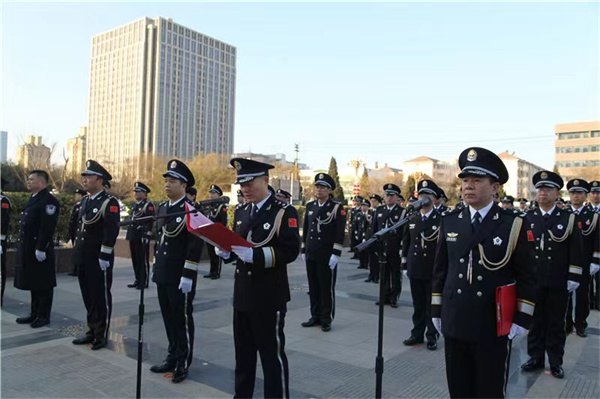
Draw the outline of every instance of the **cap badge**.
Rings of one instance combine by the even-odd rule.
[[[91,164],[91,162],[89,161],[87,161],[86,166],[87,167],[89,168]]]
[[[573,184],[576,186],[580,185],[579,184],[579,180],[575,179],[577,180],[574,180]]]
[[[392,185],[390,184],[389,183],[387,188],[389,189],[392,189]]]
[[[322,174],[319,174],[318,178],[321,179],[325,178],[323,177],[325,176],[321,173]]]
[[[423,181],[422,183],[422,187],[427,187],[428,185],[427,181]]]
[[[172,169],[175,169],[177,167],[177,163],[176,161],[172,161],[170,165],[171,170]]]
[[[547,173],[546,172],[542,172],[540,176],[542,179],[547,179],[548,177]]]
[[[239,171],[242,167],[240,163],[238,162],[240,161],[234,161],[234,165],[235,169]]]
[[[468,152],[467,159],[470,163],[471,162],[475,161],[477,158],[477,152],[473,149],[472,149]]]

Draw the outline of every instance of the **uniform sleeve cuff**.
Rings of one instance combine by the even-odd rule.
[[[199,268],[199,266],[198,262],[194,262],[189,260],[186,260],[184,264],[184,268],[187,269],[192,270],[197,272]]]
[[[261,247],[263,253],[265,268],[274,268],[276,263],[275,257],[275,253],[272,247]]]
[[[110,254],[109,255],[113,253],[113,247],[109,247],[109,246],[102,245],[101,248],[101,253],[108,254]]]
[[[535,303],[522,299],[518,299],[517,302],[517,311],[526,314],[530,316],[533,316],[535,307]]]

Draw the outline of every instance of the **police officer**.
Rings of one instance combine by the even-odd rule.
[[[523,212],[526,212],[527,210],[527,199],[525,198],[520,198],[518,199],[519,205],[519,210]]]
[[[264,397],[269,398],[289,397],[289,371],[285,348],[284,322],[290,293],[286,266],[297,258],[299,250],[299,237],[297,213],[292,206],[276,199],[268,189],[268,170],[275,166],[247,159],[235,158],[230,161],[238,173],[235,184],[239,184],[248,203],[237,212],[234,221],[234,228],[237,233],[251,243],[254,247],[232,246],[233,253],[219,251],[220,256],[226,258],[226,262],[236,261],[234,292],[234,312],[233,327],[236,357],[234,398],[249,398],[253,396],[256,375],[257,351],[260,355],[264,378]]]
[[[600,272],[594,275],[590,280],[590,309],[600,310]],[[589,196],[590,204],[595,213],[600,213],[600,181],[590,181],[590,192]],[[594,251],[594,256],[600,257],[600,249]],[[600,262],[595,262],[595,264],[600,264]],[[597,241],[600,241],[600,237]]]
[[[379,263],[377,255],[374,246],[370,246],[367,250],[364,251],[368,253],[369,261],[368,260],[369,268],[369,275],[365,282],[370,282],[379,283]],[[366,236],[367,240],[371,238],[373,234],[374,224],[376,216],[377,208],[383,203],[383,199],[380,195],[376,194],[372,194],[370,197],[370,202],[371,206],[368,212],[367,217],[369,225]]]
[[[528,336],[528,354],[531,358],[520,367],[526,372],[544,368],[545,353],[548,354],[551,374],[557,378],[564,378],[564,372],[562,366],[566,338],[565,325],[565,315],[567,308],[568,294],[579,287],[583,272],[583,267],[580,256],[582,242],[576,224],[576,216],[567,209],[559,210],[555,205],[556,198],[564,183],[558,174],[548,171],[540,171],[533,176],[533,183],[536,189],[539,208],[528,212],[525,219],[525,226],[529,240],[535,248],[534,266],[538,284],[538,296],[536,302],[533,325]]]
[[[445,205],[445,201],[447,201],[447,199],[446,195],[444,191],[441,187],[437,186],[436,194],[432,197],[433,199],[433,203],[434,209],[438,211],[437,212],[441,214],[449,209],[448,206]]]
[[[234,211],[234,220],[236,220],[236,216],[239,211],[246,205],[246,201],[243,195],[242,190],[238,190],[237,193],[237,198],[238,204],[235,206]],[[233,229],[235,232],[236,227],[234,223]]]
[[[432,205],[420,208],[420,214],[414,217],[403,230],[402,254],[402,265],[405,269],[410,280],[411,293],[413,301],[413,327],[410,337],[404,341],[404,345],[411,346],[423,343],[425,332],[427,339],[427,349],[432,350],[437,349],[437,339],[438,333],[433,324],[431,316],[431,287],[436,244],[438,239],[441,216],[440,212],[434,208],[433,200],[440,192],[439,187],[431,180],[426,179],[418,182],[418,190],[419,200],[429,197]]]
[[[12,208],[12,204],[9,198],[2,193],[0,193],[1,199],[1,221],[0,244],[1,284],[0,306],[3,306],[3,299],[6,281],[6,263],[7,239],[9,227],[9,221]],[[1,187],[3,191],[8,182],[3,178],[1,178]]]
[[[512,210],[504,210],[495,204],[494,197],[500,185],[508,181],[508,173],[504,164],[496,154],[484,148],[472,147],[462,151],[458,161],[461,171],[458,176],[462,181],[462,195],[466,208],[446,212],[442,217],[433,275],[432,298],[432,313],[434,325],[444,335],[447,382],[451,398],[500,398],[505,397],[511,342],[515,335],[524,333],[529,325],[533,311],[534,282],[530,262],[531,252],[528,244],[522,213]],[[498,336],[496,314],[496,288],[516,283],[516,307],[509,335]]]
[[[33,329],[49,324],[53,297],[53,289],[56,285],[54,247],[54,236],[56,229],[60,208],[58,200],[50,193],[47,187],[49,180],[48,172],[41,170],[33,170],[28,174],[27,187],[32,194],[21,215],[18,247],[14,281],[15,288],[31,291],[31,310],[29,316],[17,318],[16,322],[20,324],[30,324]]]
[[[197,189],[193,187],[186,187],[186,195],[189,200],[193,203],[196,204],[197,193]]]
[[[352,200],[352,207],[349,212],[348,222],[349,222],[350,245],[350,249],[353,253],[352,259],[359,259],[359,255],[355,248],[359,243],[357,234],[358,226],[358,222],[357,218],[361,211],[360,207],[362,202],[362,197],[357,195]]]
[[[387,244],[386,259],[387,265],[385,271],[381,271],[381,282],[384,286],[384,304],[388,304],[394,308],[398,307],[397,301],[401,293],[402,285],[401,258],[400,252],[401,248],[402,232],[398,231],[397,233],[389,235],[386,240]],[[388,183],[383,188],[385,195],[385,204],[377,208],[373,232],[376,233],[381,230],[393,226],[406,216],[406,209],[398,205],[398,199],[400,196],[400,189],[396,184]]]
[[[504,209],[514,209],[514,197],[510,196],[504,196],[501,200],[501,207]]]
[[[132,224],[128,228],[126,238],[129,242],[131,257],[135,280],[132,284],[128,284],[128,288],[138,288],[136,289],[148,288],[149,280],[149,243],[152,233],[153,220]],[[151,191],[146,185],[141,182],[134,182],[134,197],[136,201],[133,205],[131,210],[130,219],[133,220],[144,217],[153,216],[155,212],[154,204],[148,200],[147,195]]]
[[[567,189],[569,193],[571,202],[571,210],[575,215],[576,228],[581,235],[582,247],[581,255],[582,259],[582,272],[580,285],[574,293],[569,294],[569,296],[566,319],[566,331],[568,335],[572,332],[574,326],[577,335],[581,337],[587,337],[587,319],[590,310],[589,291],[591,277],[597,273],[600,266],[593,263],[593,253],[598,239],[597,235],[598,225],[598,214],[593,212],[592,208],[585,205],[584,204],[590,189],[589,183],[582,179],[572,179],[567,182]],[[575,297],[575,313],[573,318],[573,297]]]
[[[186,206],[195,207],[194,203],[186,197],[186,187],[194,185],[195,181],[193,174],[181,160],[173,159],[167,163],[167,171],[163,174],[165,191],[169,200],[161,203],[158,208],[157,231],[157,241],[154,248],[155,260],[153,267],[152,281],[156,283],[159,303],[168,340],[168,354],[162,364],[151,366],[150,371],[157,373],[173,372],[172,383],[179,383],[187,378],[188,370],[193,358],[194,338],[193,302],[195,296],[198,265],[202,250],[202,242],[199,237],[189,232],[186,227],[186,215],[180,213],[187,211]]]
[[[210,269],[209,274],[205,275],[204,278],[219,279],[220,277],[222,262],[220,257],[215,252],[215,247],[207,242],[207,249],[210,260]],[[227,204],[222,203],[208,208],[207,215],[211,221],[227,226],[228,209]],[[220,198],[223,194],[223,192],[219,186],[212,184],[209,189],[209,195],[210,199],[215,199]]]
[[[81,202],[83,198],[88,193],[82,189],[76,189],[74,196],[75,203],[72,208],[70,216],[68,232],[69,239],[74,247],[76,238],[78,228],[79,218],[79,214],[81,206]],[[73,264],[73,270],[67,275],[77,276],[77,268],[75,264]]]
[[[303,327],[321,326],[323,332],[331,331],[331,324],[335,315],[335,286],[338,262],[343,247],[344,233],[346,214],[341,203],[331,199],[330,195],[336,186],[332,177],[324,173],[320,173],[315,176],[314,184],[316,200],[307,203],[303,226],[302,249],[302,258],[306,264],[309,289],[311,318],[307,321],[302,323]]]
[[[275,196],[279,200],[286,203],[291,203],[291,201],[292,197],[290,193],[284,190],[280,189],[278,189]]]
[[[357,231],[358,243],[357,245],[365,241],[367,237],[371,222],[369,215],[370,201],[363,199],[360,206],[360,211],[357,215]],[[365,250],[359,253],[359,269],[368,269],[369,261],[369,256],[368,251]]]
[[[87,313],[88,330],[84,336],[74,339],[72,344],[81,345],[91,343],[91,350],[97,350],[106,347],[112,309],[112,299],[111,290],[113,275],[114,253],[114,247],[119,231],[120,209],[118,201],[104,190],[112,179],[110,173],[96,161],[89,159],[86,163],[86,169],[81,173],[83,187],[89,194],[83,198],[79,216],[79,227],[75,244],[74,259],[77,269],[79,283]]]

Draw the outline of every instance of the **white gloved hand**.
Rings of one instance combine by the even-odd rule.
[[[193,281],[189,278],[181,276],[180,281],[178,288],[182,291],[183,294],[188,294],[192,289]]]
[[[106,271],[110,266],[110,261],[101,259],[99,259],[99,264],[102,271]]]
[[[302,253],[301,256],[302,261],[305,263],[306,263],[306,254],[304,253]]]
[[[512,339],[511,340],[517,336],[523,334],[527,332],[527,329],[524,328],[514,323],[513,323],[511,327],[510,331],[508,335],[508,339]]]
[[[229,259],[230,255],[230,252],[219,249],[221,248],[215,247],[215,254],[223,259]]]
[[[253,248],[249,247],[239,246],[232,246],[232,250],[240,259],[246,263],[253,263]]]
[[[45,261],[47,257],[45,251],[41,251],[37,250],[35,252],[35,256],[38,262],[43,262]]]
[[[3,248],[1,244],[0,246],[0,255],[4,254],[3,253]]]
[[[403,274],[405,278],[408,278],[408,272],[405,268],[405,270],[403,270]]]
[[[329,261],[329,266],[331,270],[334,270],[336,267],[338,263],[338,258],[337,256],[332,254]]]
[[[600,265],[592,263],[590,265],[590,275],[592,276],[596,274],[600,269]]]
[[[439,333],[441,336],[442,334],[442,323],[441,318],[432,318],[432,321],[434,326]]]
[[[569,280],[567,282],[567,288],[568,292],[572,292],[576,290],[579,287],[580,283]]]

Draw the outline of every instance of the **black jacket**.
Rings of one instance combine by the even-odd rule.
[[[6,247],[5,247],[8,234],[9,226],[10,213],[12,208],[12,204],[9,199],[3,193],[1,196],[1,231],[0,236],[1,244],[3,247],[3,251],[6,252]]]
[[[441,215],[435,208],[424,223],[422,220],[422,216],[421,212],[416,212],[414,216],[404,228],[402,244],[402,262],[403,268],[407,269],[410,278],[426,280],[432,280],[434,259],[439,233],[439,226],[441,222]]]
[[[404,218],[406,214],[406,209],[396,204],[390,209],[389,209],[387,205],[381,205],[376,209],[373,233],[376,233],[381,230],[392,226]],[[390,265],[400,266],[401,262],[400,252],[402,239],[402,227],[394,234],[389,235],[387,241],[387,260]]]
[[[343,246],[345,223],[345,218],[346,214],[342,204],[329,198],[321,207],[317,200],[307,203],[303,226],[302,249],[302,253],[306,253],[306,258],[310,260],[329,260],[332,254],[340,257]]]
[[[69,240],[74,244],[76,240],[77,231],[79,226],[78,227],[79,219],[79,214],[81,206],[81,201],[74,204],[71,210],[70,218],[69,222],[68,233]]]
[[[126,240],[133,241],[139,241],[143,238],[150,239],[152,234],[152,230],[153,220],[130,225],[128,228],[126,236]],[[155,212],[154,204],[146,198],[133,204],[130,214],[130,220],[134,220],[142,217],[153,216]]]

